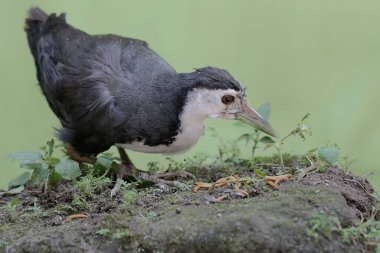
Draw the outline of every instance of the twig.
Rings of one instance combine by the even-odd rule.
[[[305,177],[310,173],[315,170],[319,168],[318,167],[317,164],[312,164],[312,165],[302,170],[299,174],[297,178],[299,180],[303,179]]]
[[[344,181],[354,182],[355,183],[359,185],[366,194],[372,198],[373,197],[372,194],[369,193],[362,184],[358,181],[353,179],[350,179],[338,178]]]

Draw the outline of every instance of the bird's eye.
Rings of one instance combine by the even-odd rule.
[[[224,95],[222,98],[222,103],[227,105],[228,104],[232,103],[234,100],[234,96],[230,95]]]

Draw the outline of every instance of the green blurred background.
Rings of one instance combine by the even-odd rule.
[[[334,0],[295,1],[249,0],[230,1],[226,0],[191,1],[179,0],[145,1],[97,1],[93,0],[79,1],[25,1],[1,0],[0,5],[0,74],[1,78],[0,105],[1,116],[0,133],[0,187],[4,187],[9,180],[23,171],[5,157],[12,152],[36,150],[54,135],[54,127],[58,127],[59,123],[47,105],[37,85],[33,61],[29,51],[23,29],[26,12],[30,6],[38,6],[48,12],[67,12],[68,22],[89,33],[111,33],[143,39],[180,72],[190,72],[194,67],[213,66],[225,68],[248,89],[249,100],[256,107],[264,102],[270,102],[272,106],[271,123],[281,135],[287,134],[307,112],[312,116],[306,123],[313,129],[313,136],[303,142],[297,139],[290,140],[285,147],[287,152],[301,153],[312,148],[335,143],[341,147],[342,152],[357,157],[354,172],[362,175],[368,172],[376,172],[369,178],[378,190],[380,183],[380,101],[380,1]],[[225,139],[232,139],[252,129],[236,127],[232,122],[208,120],[207,126],[214,126]],[[190,152],[175,158],[182,159],[198,152],[216,153],[217,140],[207,133]],[[144,168],[148,161],[166,161],[164,156],[132,153],[132,157],[140,168]]]

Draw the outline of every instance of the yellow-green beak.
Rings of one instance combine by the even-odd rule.
[[[243,99],[242,104],[242,112],[237,113],[237,119],[242,121],[247,124],[250,125],[263,132],[274,137],[276,137],[276,135],[275,131],[272,126],[268,123],[268,121],[263,118],[259,113],[254,110],[246,100],[247,99]]]

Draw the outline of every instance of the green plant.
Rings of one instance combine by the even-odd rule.
[[[75,193],[71,202],[71,205],[72,209],[77,211],[82,210],[87,210],[91,211],[91,207],[89,203],[87,201],[85,197],[80,194],[76,193]]]
[[[138,199],[139,195],[137,191],[133,189],[134,190],[130,189],[132,190],[123,190],[123,203],[124,205],[128,205],[132,203]]]
[[[119,157],[115,157],[112,153],[102,153],[98,158],[97,156],[96,162],[93,167],[94,168],[90,168],[88,172],[91,172],[94,176],[99,177],[103,177],[107,175],[111,170],[113,171],[117,171],[120,161],[121,161]]]
[[[377,246],[377,248],[379,248],[380,242],[380,221],[375,219],[376,218],[372,217],[366,221],[362,221],[359,223],[355,225],[350,227],[344,228],[339,231],[344,241],[348,242],[350,241],[354,242],[359,241],[363,241],[366,245],[373,246]]]
[[[128,209],[132,203],[133,204],[139,197],[139,193],[136,189],[136,186],[140,183],[138,182],[134,182],[128,183],[124,182],[121,188],[122,196],[122,208]]]
[[[306,234],[316,240],[318,240],[320,235],[330,238],[333,232],[342,237],[343,241],[348,242],[346,243],[353,242],[351,243],[363,242],[365,245],[379,248],[380,242],[380,221],[375,219],[376,210],[374,210],[372,217],[365,221],[363,220],[357,224],[343,229],[338,219],[330,216],[326,216],[321,214],[316,215],[307,221],[308,227],[306,230]]]
[[[112,238],[113,239],[119,239],[128,238],[132,236],[132,232],[126,228],[122,229],[117,229],[114,233],[113,231]]]
[[[165,171],[164,170],[163,168],[159,166],[159,162],[155,161],[156,162],[148,162],[147,167],[147,171],[150,173],[157,173],[161,171]]]
[[[20,162],[20,167],[27,169],[32,171],[31,176],[28,172],[21,175],[18,179],[24,179],[17,183],[26,183],[27,179],[29,179],[27,175],[30,175],[30,181],[34,184],[38,184],[45,183],[45,188],[47,191],[48,185],[54,186],[58,184],[61,179],[71,180],[81,175],[81,171],[79,167],[78,163],[68,159],[59,159],[53,156],[54,148],[55,148],[53,139],[47,143],[47,145],[41,148],[44,152],[44,154],[37,152],[19,152],[9,155],[10,160],[16,160]]]
[[[92,193],[97,193],[101,192],[108,187],[111,183],[111,179],[107,177],[102,176],[98,177],[94,176],[91,172],[85,176],[81,178],[77,181],[75,182],[74,187],[80,194],[82,196],[85,198],[89,197]]]
[[[151,211],[147,213],[147,217],[148,219],[152,219],[152,220],[156,218],[158,216],[156,212],[152,211]]]
[[[241,152],[239,147],[237,146],[237,142],[235,141],[225,141],[218,133],[214,128],[210,127],[209,130],[211,133],[211,135],[219,140],[218,151],[217,161],[219,161],[220,165],[220,167],[225,168],[229,167],[239,162],[240,160],[240,156]]]
[[[96,233],[103,236],[108,236],[110,233],[111,232],[109,228],[100,228]]]
[[[264,147],[264,149],[274,148],[277,152],[280,158],[280,164],[283,170],[284,170],[284,163],[282,151],[283,146],[285,142],[289,137],[294,136],[298,136],[305,140],[305,135],[311,135],[311,131],[309,127],[304,124],[304,122],[310,115],[311,114],[306,114],[297,125],[297,127],[292,130],[284,137],[277,141],[276,141],[272,138],[268,136],[263,137],[265,141],[260,141],[266,143]]]
[[[11,220],[14,221],[16,220],[18,216],[17,213],[17,209],[21,206],[22,202],[19,199],[15,198],[7,202],[4,206],[0,207],[0,209],[2,209],[6,210]]]
[[[310,166],[306,168],[304,168],[300,174],[298,176],[299,180],[300,179],[304,177],[308,174],[315,171],[323,172],[327,171],[325,170],[335,164],[338,160],[340,156],[340,153],[338,148],[335,144],[334,146],[327,146],[310,150],[305,154],[305,156],[310,164]]]
[[[55,208],[54,212],[58,214],[62,214],[62,213],[66,214],[69,213],[73,213],[77,211],[76,208],[74,208],[71,204],[67,203],[59,203],[55,206],[54,210]]]
[[[340,166],[344,172],[348,172],[351,168],[352,165],[356,163],[356,157],[346,154],[342,155],[341,155],[338,161],[338,162]]]
[[[181,171],[185,170],[186,171],[202,167],[207,159],[209,159],[208,155],[204,153],[198,153],[193,156],[194,157],[187,158],[182,161],[177,161],[170,157],[165,158],[170,162],[169,165],[168,171]]]
[[[89,173],[78,180],[74,184],[75,193],[74,193],[72,201],[70,206],[61,205],[59,209],[69,211],[87,210],[91,211],[91,207],[88,201],[92,194],[98,194],[104,191],[111,183],[111,179],[103,175],[98,177],[94,176],[93,171],[89,171]]]
[[[338,231],[340,227],[340,224],[338,220],[331,217],[320,214],[313,216],[310,220],[307,221],[308,227],[305,231],[307,235],[315,240],[319,241],[319,236],[322,235],[325,237],[330,238],[332,234],[334,231]]]
[[[33,202],[33,206],[27,209],[29,212],[24,215],[23,216],[31,219],[43,216],[45,213],[42,208],[38,205],[37,200],[37,198],[34,198]]]
[[[126,239],[130,238],[133,234],[131,231],[126,228],[117,229],[113,231],[109,228],[101,228],[95,233],[106,237],[107,237],[114,240]]]

